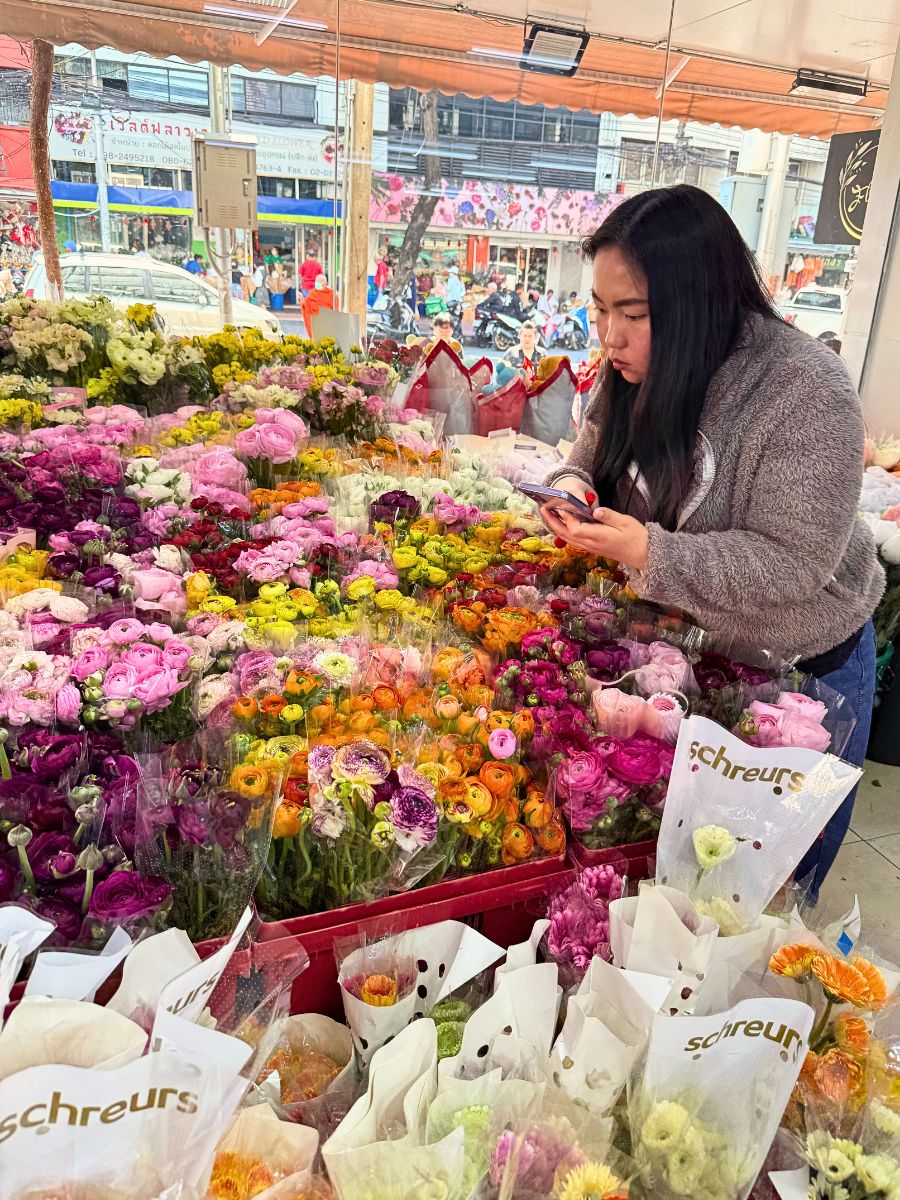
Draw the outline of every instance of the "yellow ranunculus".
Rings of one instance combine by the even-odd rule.
[[[415,549],[410,546],[400,546],[393,549],[392,556],[392,560],[397,569],[403,571],[411,568],[418,562],[418,555]]]
[[[351,581],[346,589],[346,596],[351,602],[355,603],[361,600],[369,598],[374,595],[376,589],[374,579],[368,575],[362,575]]]

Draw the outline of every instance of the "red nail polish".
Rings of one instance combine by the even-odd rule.
[[[586,500],[589,504],[593,504],[597,499],[597,494],[589,490],[586,494]]]
[[[562,548],[566,546],[566,540],[558,536],[554,540],[554,544],[556,548]]]

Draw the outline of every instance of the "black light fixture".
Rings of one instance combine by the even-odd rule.
[[[790,90],[790,95],[804,98],[821,99],[826,97],[848,103],[858,103],[867,96],[868,81],[864,78],[844,75],[829,71],[804,68],[800,68]]]
[[[520,64],[521,69],[560,76],[570,77],[575,75],[590,39],[590,33],[542,23],[533,23],[526,34]]]

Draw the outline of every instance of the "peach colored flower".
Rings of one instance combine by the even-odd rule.
[[[769,968],[773,973],[789,978],[801,978],[810,972],[814,959],[819,955],[817,948],[802,944],[790,944],[783,947],[770,957]]]

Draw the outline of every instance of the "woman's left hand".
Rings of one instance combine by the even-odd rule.
[[[600,556],[616,560],[625,566],[640,571],[647,569],[649,542],[646,527],[634,518],[605,508],[599,508],[593,511],[593,522],[581,519],[569,510],[541,506],[542,516],[549,529],[557,536],[579,549]]]

